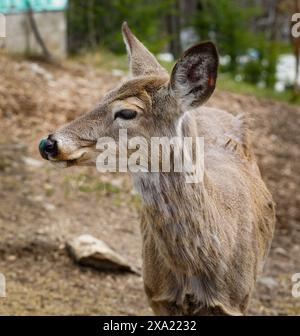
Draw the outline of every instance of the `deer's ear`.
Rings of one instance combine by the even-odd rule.
[[[218,60],[218,54],[215,45],[211,42],[204,42],[188,49],[174,67],[171,75],[170,88],[184,108],[194,108],[205,102],[211,95],[215,88],[217,76]]]
[[[122,32],[124,41],[126,46],[130,64],[130,70],[133,77],[141,76],[154,75],[167,75],[166,70],[159,64],[154,55],[150,53],[148,49],[135,37],[129,28],[127,22],[124,22],[122,26]]]

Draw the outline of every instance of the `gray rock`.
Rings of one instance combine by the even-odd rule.
[[[42,205],[45,209],[45,210],[49,211],[53,211],[57,208],[56,207],[54,204],[50,203],[43,203],[43,205]]]
[[[125,72],[119,69],[112,69],[112,75],[118,77],[123,77],[125,74]]]
[[[42,77],[49,82],[52,81],[53,81],[54,78],[52,74],[38,64],[36,63],[30,63],[29,66],[33,73],[34,73]]]
[[[278,247],[274,249],[274,252],[277,254],[288,257],[289,256],[288,252],[284,249],[280,247]]]
[[[96,269],[108,271],[118,271],[129,272],[139,274],[139,272],[132,267],[126,260],[110,248],[107,244],[100,240],[90,235],[81,235],[68,242],[66,246],[71,256],[77,263],[95,268]]]
[[[278,283],[274,278],[270,277],[262,277],[258,279],[258,282],[266,287],[270,289],[272,289],[278,286]]]
[[[24,163],[28,166],[34,167],[35,168],[39,168],[43,166],[44,164],[45,163],[40,160],[37,160],[33,158],[29,157],[23,157],[22,159]]]

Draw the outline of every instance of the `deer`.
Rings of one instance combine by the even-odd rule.
[[[176,63],[170,75],[160,64],[153,54],[139,41],[125,21],[122,26],[123,37],[129,57],[130,78],[109,92],[93,110],[63,126],[42,140],[39,145],[40,155],[55,165],[67,167],[72,166],[94,165],[98,154],[97,138],[109,137],[118,141],[120,129],[126,129],[129,138],[140,135],[149,141],[154,136],[204,137],[204,173],[200,183],[186,183],[185,172],[165,171],[130,173],[135,187],[141,198],[141,228],[144,289],[150,306],[156,315],[186,316],[207,315],[245,315],[258,276],[261,272],[271,245],[275,223],[275,206],[271,195],[262,179],[251,144],[251,135],[246,116],[242,114],[237,116],[216,108],[203,106],[215,90],[218,68],[218,52],[213,42],[203,42],[188,49]]]

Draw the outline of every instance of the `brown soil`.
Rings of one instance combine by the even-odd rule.
[[[59,67],[40,64],[37,68],[31,61],[9,58],[0,55],[0,233],[0,271],[6,276],[7,288],[6,298],[0,298],[0,315],[70,314],[103,315],[139,315],[152,314],[145,297],[141,277],[129,274],[104,273],[76,265],[69,257],[65,249],[65,242],[71,238],[84,233],[89,233],[103,240],[137,267],[141,268],[141,242],[139,228],[139,200],[133,191],[128,175],[99,175],[95,169],[82,167],[57,170],[41,160],[37,148],[39,139],[67,121],[91,109],[108,89],[114,87],[121,79],[108,73],[80,64],[66,63]],[[299,191],[300,151],[299,146],[300,108],[271,100],[218,91],[208,104],[227,109],[233,113],[246,112],[252,117],[254,146],[264,178],[274,196],[277,206],[277,228],[273,245],[263,276],[272,280],[269,285],[258,283],[249,314],[300,315],[300,298],[293,298],[291,293],[292,285],[291,277],[295,273],[300,273],[300,196]],[[27,158],[39,160],[43,165],[38,167]]]

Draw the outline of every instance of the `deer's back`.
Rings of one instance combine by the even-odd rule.
[[[265,184],[262,178],[253,153],[247,122],[244,116],[235,116],[225,111],[207,107],[203,107],[193,112],[197,124],[198,136],[204,136],[204,160],[205,172],[212,186],[209,191],[211,197],[217,207],[223,218],[229,222],[232,230],[231,234],[237,237],[244,236],[245,240],[247,235],[253,237],[254,235],[259,242],[257,252],[258,260],[262,265],[269,248],[274,228],[274,205],[272,197]],[[254,231],[250,234],[249,230]]]

